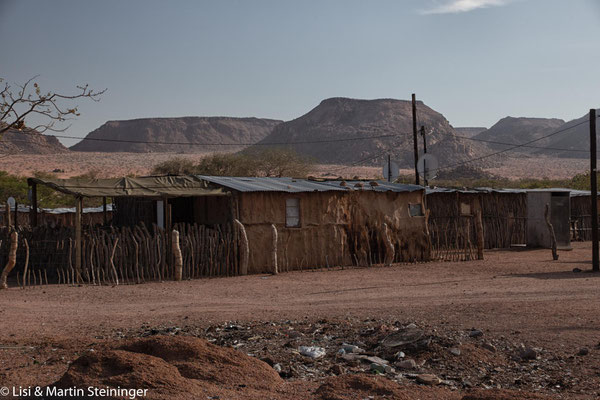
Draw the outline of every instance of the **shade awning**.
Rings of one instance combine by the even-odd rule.
[[[82,178],[60,179],[29,178],[27,183],[45,185],[57,191],[74,196],[89,197],[118,197],[122,196],[141,197],[171,197],[192,196],[227,195],[222,188],[194,176],[157,176],[155,177],[146,177],[132,178],[128,177],[109,179],[86,179]]]

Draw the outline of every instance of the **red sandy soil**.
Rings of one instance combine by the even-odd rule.
[[[590,269],[591,243],[575,243],[573,251],[560,251],[560,260],[553,261],[549,250],[487,252],[485,261],[407,264],[384,267],[338,269],[284,273],[276,276],[250,276],[110,287],[53,285],[26,289],[12,288],[0,292],[0,386],[50,385],[58,381],[97,384],[105,369],[120,365],[130,374],[124,383],[149,385],[157,380],[156,362],[172,372],[172,381],[154,385],[154,399],[166,394],[175,398],[196,398],[179,389],[167,389],[172,385],[202,391],[209,388],[222,398],[333,399],[393,398],[452,399],[572,398],[591,399],[600,396],[600,289],[600,274],[572,272],[573,268]],[[560,382],[568,376],[570,385],[540,387],[539,396],[532,393],[530,384],[523,393],[509,385],[507,390],[485,390],[476,383],[475,389],[422,386],[406,379],[364,377],[364,367],[351,364],[334,374],[306,374],[282,381],[252,355],[273,354],[276,363],[303,358],[293,351],[297,343],[274,342],[284,325],[302,332],[299,344],[322,343],[338,336],[339,341],[361,338],[370,349],[396,325],[414,322],[441,337],[425,354],[415,358],[427,360],[433,373],[477,373],[478,368],[500,366],[498,381],[510,372]],[[153,327],[181,327],[184,335],[203,337],[238,350],[209,346],[205,342],[157,341],[152,346],[138,342]],[[499,351],[508,342],[542,349],[543,361],[510,361],[510,352]],[[233,320],[248,327],[242,330],[244,342],[238,347],[226,329],[215,328]],[[463,354],[457,364],[449,365],[451,359],[442,343],[445,337],[457,339]],[[500,349],[496,354],[483,349],[483,342],[463,334],[476,327]],[[200,369],[180,352],[210,358]],[[304,362],[310,368],[335,361],[334,354],[323,361]],[[239,379],[248,370],[255,374],[252,379]],[[589,355],[575,356],[582,347],[589,349]],[[176,374],[196,381],[183,383]],[[157,337],[165,333],[157,329]]]

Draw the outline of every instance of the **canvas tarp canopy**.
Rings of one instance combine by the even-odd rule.
[[[128,177],[109,179],[86,179],[82,178],[62,179],[28,178],[28,183],[45,185],[57,191],[79,197],[118,197],[122,196],[143,197],[171,197],[194,196],[225,195],[227,194],[223,189],[194,176],[159,176],[155,177],[144,177],[132,178]]]

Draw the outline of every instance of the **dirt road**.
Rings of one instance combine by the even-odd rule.
[[[599,376],[593,360],[599,359],[600,325],[600,274],[572,272],[573,268],[590,270],[590,243],[575,243],[573,251],[561,252],[559,261],[553,261],[549,250],[521,251],[488,251],[485,261],[396,265],[391,267],[355,268],[297,272],[277,275],[224,278],[111,287],[93,287],[46,286],[25,289],[13,288],[0,292],[0,340],[7,349],[0,350],[0,377],[14,384],[26,382],[49,384],[65,372],[67,360],[76,358],[80,345],[114,337],[116,332],[135,331],[151,326],[182,326],[205,327],[226,322],[251,323],[261,321],[340,319],[375,319],[416,323],[422,326],[441,327],[447,331],[463,331],[476,327],[490,337],[509,337],[514,341],[565,354],[573,354],[583,347],[591,349],[588,369],[590,374]],[[52,359],[50,347],[58,347],[64,363],[44,363],[44,368],[37,368],[26,351],[18,355],[10,352],[11,346],[38,346],[46,349],[36,357]]]
[[[346,316],[412,319],[460,327],[475,327],[502,334],[519,331],[526,336],[533,336],[547,344],[564,345],[596,344],[600,338],[600,274],[572,273],[573,268],[590,269],[590,243],[575,243],[573,251],[560,253],[560,260],[555,262],[547,250],[523,251],[487,251],[486,261],[412,264],[370,268],[286,273],[275,276],[254,276],[198,280],[178,283],[168,282],[116,287],[91,287],[47,286],[24,290],[14,288],[1,292],[0,314],[4,327],[0,333],[0,338],[14,337],[36,339],[43,335],[98,335],[113,328],[135,328],[143,323],[180,322],[203,324],[231,320],[241,321]]]

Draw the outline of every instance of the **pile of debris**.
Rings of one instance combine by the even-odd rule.
[[[598,374],[590,374],[586,366],[600,358],[600,349],[583,348],[574,354],[556,354],[544,349],[526,345],[502,336],[496,338],[478,329],[457,330],[434,328],[421,323],[346,318],[338,320],[259,322],[242,324],[234,321],[205,328],[194,326],[164,326],[152,327],[146,324],[139,330],[127,332],[115,332],[115,336],[125,338],[161,335],[189,335],[203,338],[219,346],[230,347],[265,362],[284,379],[290,381],[304,380],[313,381],[346,374],[371,374],[383,376],[402,385],[415,385],[445,388],[452,391],[471,389],[510,389],[534,393],[599,395],[600,380]]]

